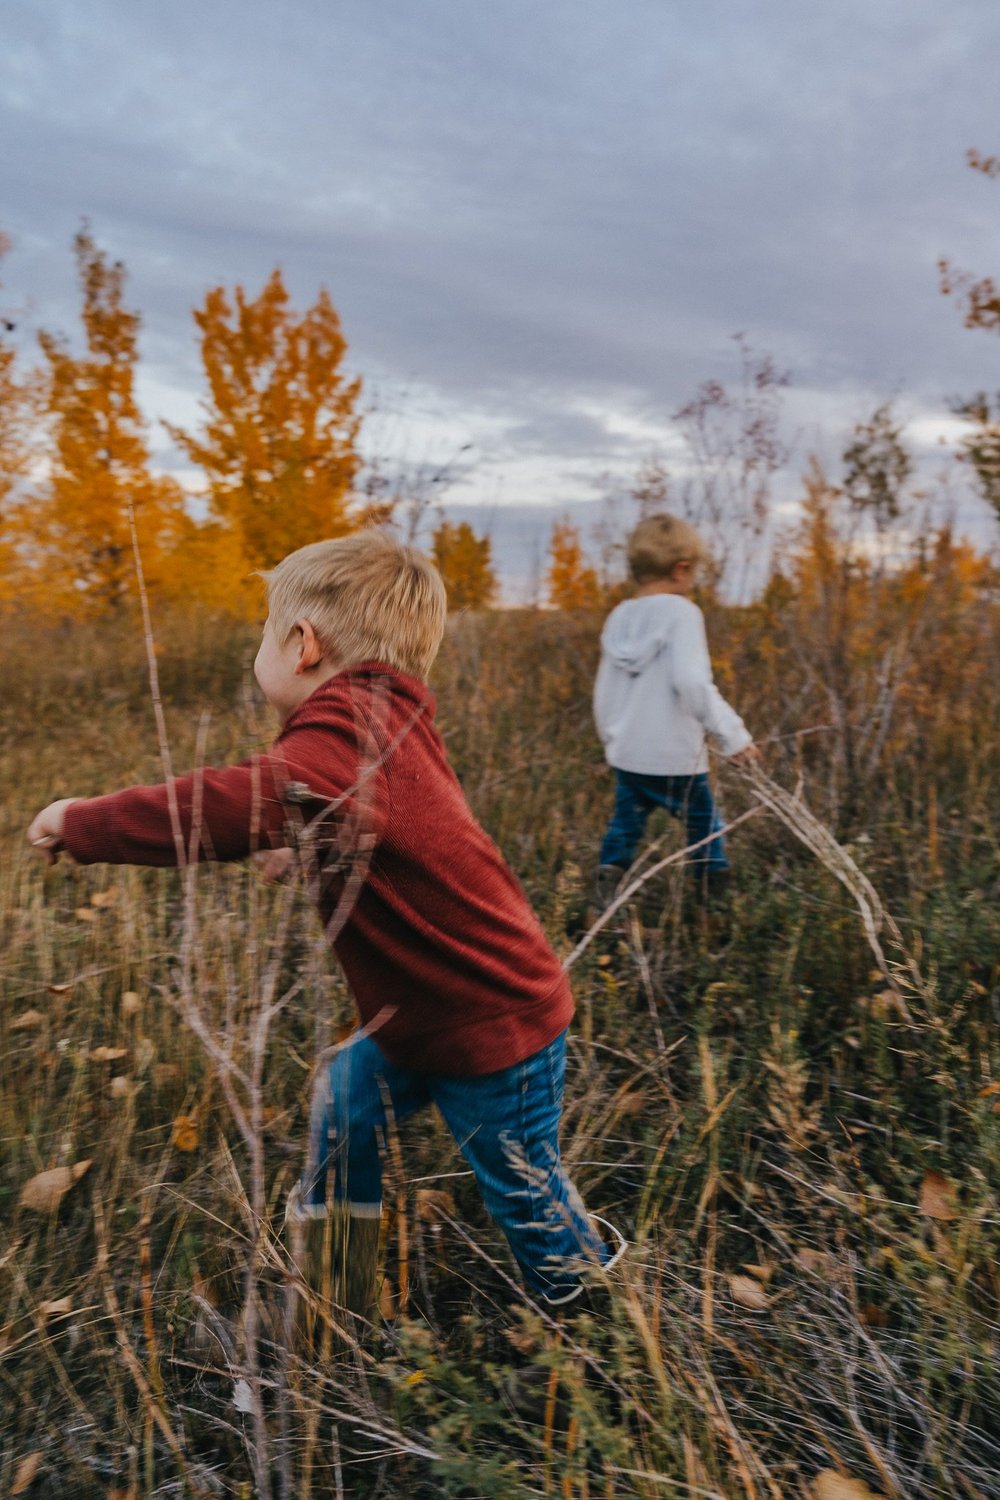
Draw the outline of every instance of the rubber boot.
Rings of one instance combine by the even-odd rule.
[[[319,1212],[301,1206],[295,1188],[286,1211],[291,1258],[300,1278],[293,1336],[304,1354],[332,1354],[368,1340],[376,1317],[381,1225],[381,1212],[370,1209],[360,1214],[337,1202]]]

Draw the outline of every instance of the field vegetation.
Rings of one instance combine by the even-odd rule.
[[[40,866],[21,842],[28,817],[45,800],[162,776],[141,629],[133,619],[62,623],[10,615],[1,716],[4,740],[0,1321],[3,1493],[39,1496],[645,1496],[984,1497],[998,1494],[998,979],[997,698],[996,580],[988,561],[941,532],[890,571],[849,552],[833,527],[838,499],[814,474],[805,527],[757,603],[740,609],[705,599],[719,677],[766,749],[766,782],[717,766],[725,814],[734,821],[773,785],[800,799],[836,838],[846,868],[803,844],[794,814],[760,810],[732,834],[736,885],[728,908],[698,917],[677,863],[646,883],[572,960],[576,1003],[565,1122],[565,1151],[590,1205],[624,1227],[632,1244],[607,1315],[561,1331],[518,1300],[510,1262],[440,1121],[420,1117],[390,1149],[382,1324],[374,1344],[317,1359],[290,1352],[284,1311],[290,1275],[281,1211],[301,1159],[314,1059],[351,1024],[351,1005],[299,887],[267,887],[250,867],[204,867],[192,873]],[[571,958],[587,930],[590,877],[611,791],[588,715],[600,615],[583,611],[508,611],[455,617],[434,677],[441,726],[472,805],[517,872],[559,951]],[[174,765],[229,759],[265,744],[269,727],[249,677],[255,632],[229,618],[163,613],[157,624],[157,657]],[[868,941],[851,869],[869,880],[897,925]],[[527,1417],[512,1394],[525,1363],[550,1369],[549,1399]],[[637,875],[680,844],[664,825]]]
[[[258,294],[213,287],[195,315],[207,386],[200,429],[172,435],[203,477],[199,507],[155,467],[135,391],[140,319],[125,306],[125,274],[83,229],[76,242],[83,344],[42,333],[40,368],[27,370],[0,336],[0,627],[3,633],[0,909],[0,1493],[40,1500],[234,1496],[587,1500],[678,1495],[735,1500],[983,1500],[1000,1495],[1000,1202],[998,714],[1000,627],[995,559],[948,529],[948,499],[916,471],[890,404],[856,426],[836,477],[808,466],[795,536],[778,539],[774,485],[791,464],[780,421],[786,375],[740,340],[736,385],[708,381],[672,419],[686,454],[680,475],[650,461],[610,513],[595,546],[558,519],[540,592],[552,608],[488,610],[498,591],[489,541],[435,506],[443,468],[392,477],[360,459],[360,391],[331,299],[295,313],[278,271]],[[252,865],[167,871],[43,866],[23,842],[30,816],[54,797],[97,794],[190,765],[233,761],[267,744],[272,728],[251,676],[262,569],[300,541],[387,521],[428,540],[455,609],[433,678],[440,725],[474,811],[500,845],[570,969],[576,1002],[566,1103],[564,1151],[590,1206],[622,1227],[632,1244],[603,1313],[560,1328],[522,1299],[507,1254],[440,1119],[419,1117],[389,1142],[380,1321],[368,1339],[344,1339],[333,1307],[319,1303],[319,1344],[307,1349],[292,1324],[298,1285],[283,1226],[284,1200],[300,1169],[316,1060],[351,1029],[353,1008],[298,881],[269,886]],[[762,771],[712,766],[731,833],[735,880],[727,903],[706,912],[692,902],[676,826],[654,824],[627,898],[602,918],[592,908],[592,875],[612,789],[589,716],[602,613],[622,594],[621,538],[637,515],[679,509],[706,530],[721,572],[701,590],[718,679],[766,752]],[[998,510],[998,414],[985,395],[968,402],[959,469]],[[942,263],[942,289],[962,300],[970,326],[996,331],[996,287]],[[153,635],[138,615],[138,551],[153,604]]]

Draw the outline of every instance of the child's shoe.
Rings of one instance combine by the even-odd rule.
[[[566,1431],[572,1411],[572,1393],[555,1365],[533,1360],[524,1367],[509,1374],[504,1381],[504,1394],[510,1409],[523,1421],[557,1431]],[[596,1214],[589,1214],[590,1219],[602,1228],[602,1236],[612,1252],[607,1262],[586,1272],[580,1283],[570,1294],[552,1298],[542,1295],[537,1298],[538,1305],[547,1315],[563,1327],[571,1341],[577,1337],[575,1325],[580,1318],[588,1317],[601,1321],[606,1320],[612,1308],[607,1275],[620,1263],[628,1248],[628,1243],[617,1228]],[[586,1380],[586,1373],[574,1357],[574,1367],[580,1380]]]
[[[614,864],[603,864],[598,866],[595,875],[594,891],[597,905],[602,912],[608,907],[615,898],[626,873],[624,867]]]

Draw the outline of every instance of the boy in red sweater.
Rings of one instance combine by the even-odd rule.
[[[293,1219],[326,1218],[330,1197],[342,1221],[378,1223],[381,1204],[381,1161],[390,1125],[435,1102],[475,1174],[487,1208],[505,1234],[530,1291],[550,1307],[572,1303],[581,1293],[587,1268],[607,1266],[625,1247],[606,1243],[561,1165],[558,1135],[565,1067],[565,1033],[574,1008],[567,978],[510,870],[469,810],[433,722],[435,701],[425,681],[443,635],[446,607],[443,585],[433,564],[380,529],[302,547],[267,575],[269,613],[254,673],[283,725],[271,751],[234,767],[204,770],[156,787],[133,787],[101,797],[55,801],[36,816],[27,837],[50,860],[64,849],[77,861],[168,866],[191,859],[235,860],[296,845],[308,884],[360,1012],[361,1027],[322,1072],[315,1096],[307,1167],[289,1207]]]

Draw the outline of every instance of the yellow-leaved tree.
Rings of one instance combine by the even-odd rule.
[[[203,428],[194,434],[168,424],[172,437],[207,476],[210,523],[206,535],[230,561],[239,552],[248,569],[270,567],[290,551],[312,541],[345,533],[359,524],[351,504],[352,485],[359,466],[357,450],[359,379],[348,379],[341,368],[347,347],[336,310],[325,290],[304,314],[293,311],[280,269],[275,269],[258,297],[252,298],[238,285],[231,299],[222,286],[212,289],[194,314],[208,387]]]
[[[129,509],[134,515],[148,583],[154,588],[162,584],[183,518],[183,496],[174,481],[151,474],[145,428],[134,394],[139,316],[124,306],[125,269],[121,262],[110,262],[84,226],[73,242],[82,293],[83,354],[75,355],[63,339],[45,331],[38,336],[46,362],[42,372],[42,405],[50,430],[49,477],[38,491],[17,507],[13,525],[27,570],[25,595],[42,595],[49,605],[74,614],[117,611],[135,596],[136,586]]]
[[[598,607],[601,601],[600,585],[595,569],[586,562],[581,543],[579,530],[564,518],[554,524],[551,538],[547,578],[550,604],[558,608],[568,610],[592,609]]]
[[[432,543],[433,556],[445,584],[450,610],[488,608],[497,592],[497,580],[492,564],[491,542],[489,536],[477,536],[467,521],[455,523],[442,521],[433,534]]]

